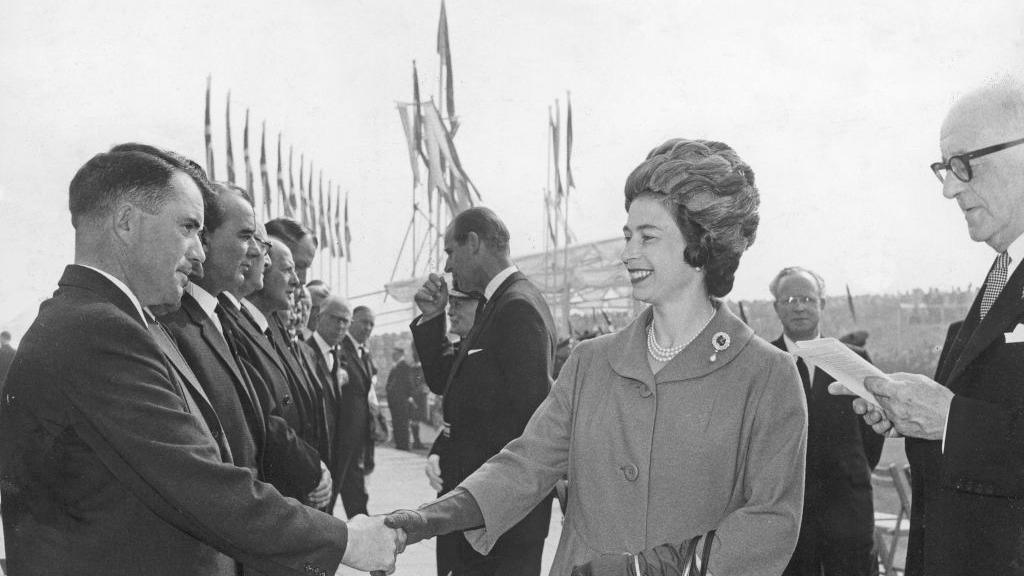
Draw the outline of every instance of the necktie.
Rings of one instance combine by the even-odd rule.
[[[805,363],[802,358],[797,358],[796,364],[798,369],[799,374],[805,391],[810,392],[811,386],[810,378],[808,369]]]
[[[370,361],[370,357],[368,351],[364,345],[359,347],[360,356],[364,369],[368,376],[372,377],[372,373]]]
[[[1007,272],[1011,257],[1005,252],[998,255],[986,279],[985,288],[980,307],[980,318],[984,318],[994,303],[1007,282]]]

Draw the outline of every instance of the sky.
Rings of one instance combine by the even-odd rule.
[[[574,119],[573,170],[577,186],[570,198],[570,224],[579,242],[621,236],[624,179],[652,148],[673,136],[726,141],[754,168],[761,197],[761,223],[756,242],[742,260],[731,300],[767,298],[767,282],[783,266],[802,265],[821,272],[832,295],[850,288],[854,294],[979,285],[994,255],[988,247],[970,242],[963,218],[927,167],[939,158],[938,127],[955,98],[1000,73],[1019,74],[1024,66],[1024,4],[1016,0],[900,2],[730,1],[655,0],[635,2],[560,0],[501,2],[447,1],[459,130],[454,139],[464,166],[484,198],[510,226],[513,255],[540,251],[544,242],[543,191],[548,180],[547,109],[571,91]],[[412,100],[411,61],[417,60],[424,100],[438,93],[436,41],[439,0],[352,0],[179,2],[6,0],[0,24],[0,250],[5,275],[0,280],[0,327],[22,332],[73,256],[73,234],[67,209],[67,185],[77,169],[93,155],[126,140],[151,143],[203,161],[203,99],[208,75],[212,76],[217,175],[224,176],[224,100],[231,90],[236,167],[241,165],[241,128],[246,107],[254,124],[266,121],[269,139],[281,131],[285,144],[306,155],[349,195],[353,254],[347,280],[350,296],[379,291],[389,279],[411,214],[412,182],[404,136],[394,103]],[[380,315],[379,332],[401,331],[409,315]],[[386,312],[398,305],[372,296],[358,301]],[[412,265],[408,253],[399,265],[398,278]]]

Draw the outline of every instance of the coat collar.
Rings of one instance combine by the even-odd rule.
[[[610,361],[612,369],[621,376],[648,384],[678,381],[702,377],[730,363],[750,341],[754,335],[753,331],[730,311],[727,305],[716,300],[716,312],[708,326],[685,348],[662,368],[656,375],[651,372],[647,357],[646,339],[648,326],[653,315],[653,310],[650,306],[628,326],[613,336]],[[722,346],[727,338],[728,346]],[[719,342],[716,350],[715,339]]]
[[[1015,325],[1024,311],[1024,266],[1018,266],[1010,278],[987,314],[976,326],[967,338],[962,351],[958,354],[948,377],[939,380],[949,386],[960,375],[973,360],[995,340]],[[985,288],[984,284],[979,291],[970,313],[977,317]],[[965,322],[960,332],[970,328],[969,323]]]
[[[67,265],[59,282],[59,286],[74,286],[98,293],[148,329],[148,325],[141,307],[137,300],[127,291],[127,287],[115,281],[114,277],[89,266],[73,264]]]

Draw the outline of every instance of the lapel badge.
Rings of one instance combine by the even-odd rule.
[[[716,332],[712,338],[712,344],[715,351],[709,358],[710,362],[716,362],[718,353],[727,349],[731,343],[731,338],[726,332]]]

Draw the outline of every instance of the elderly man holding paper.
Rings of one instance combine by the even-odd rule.
[[[1024,83],[1006,77],[962,97],[949,112],[939,133],[942,160],[930,166],[942,184],[942,193],[962,210],[971,240],[986,243],[998,254],[965,320],[950,327],[934,380],[918,374],[892,374],[888,378],[866,379],[865,385],[877,397],[884,415],[858,397],[853,406],[880,433],[892,428],[907,437],[906,448],[912,471],[913,501],[906,575],[1024,575],[1024,337],[1024,268],[1018,265],[1024,257],[1024,137]],[[837,385],[832,393],[845,392]]]
[[[796,363],[806,396],[808,411],[808,435],[803,518],[797,546],[783,576],[868,576],[873,570],[873,498],[870,475],[880,456],[884,439],[858,418],[847,399],[830,396],[827,391],[830,382],[843,379],[840,374],[874,369],[866,360],[838,340],[820,338],[819,323],[825,304],[823,279],[815,272],[799,267],[782,269],[769,285],[774,298],[774,307],[783,326],[783,334],[773,344],[798,356]]]

